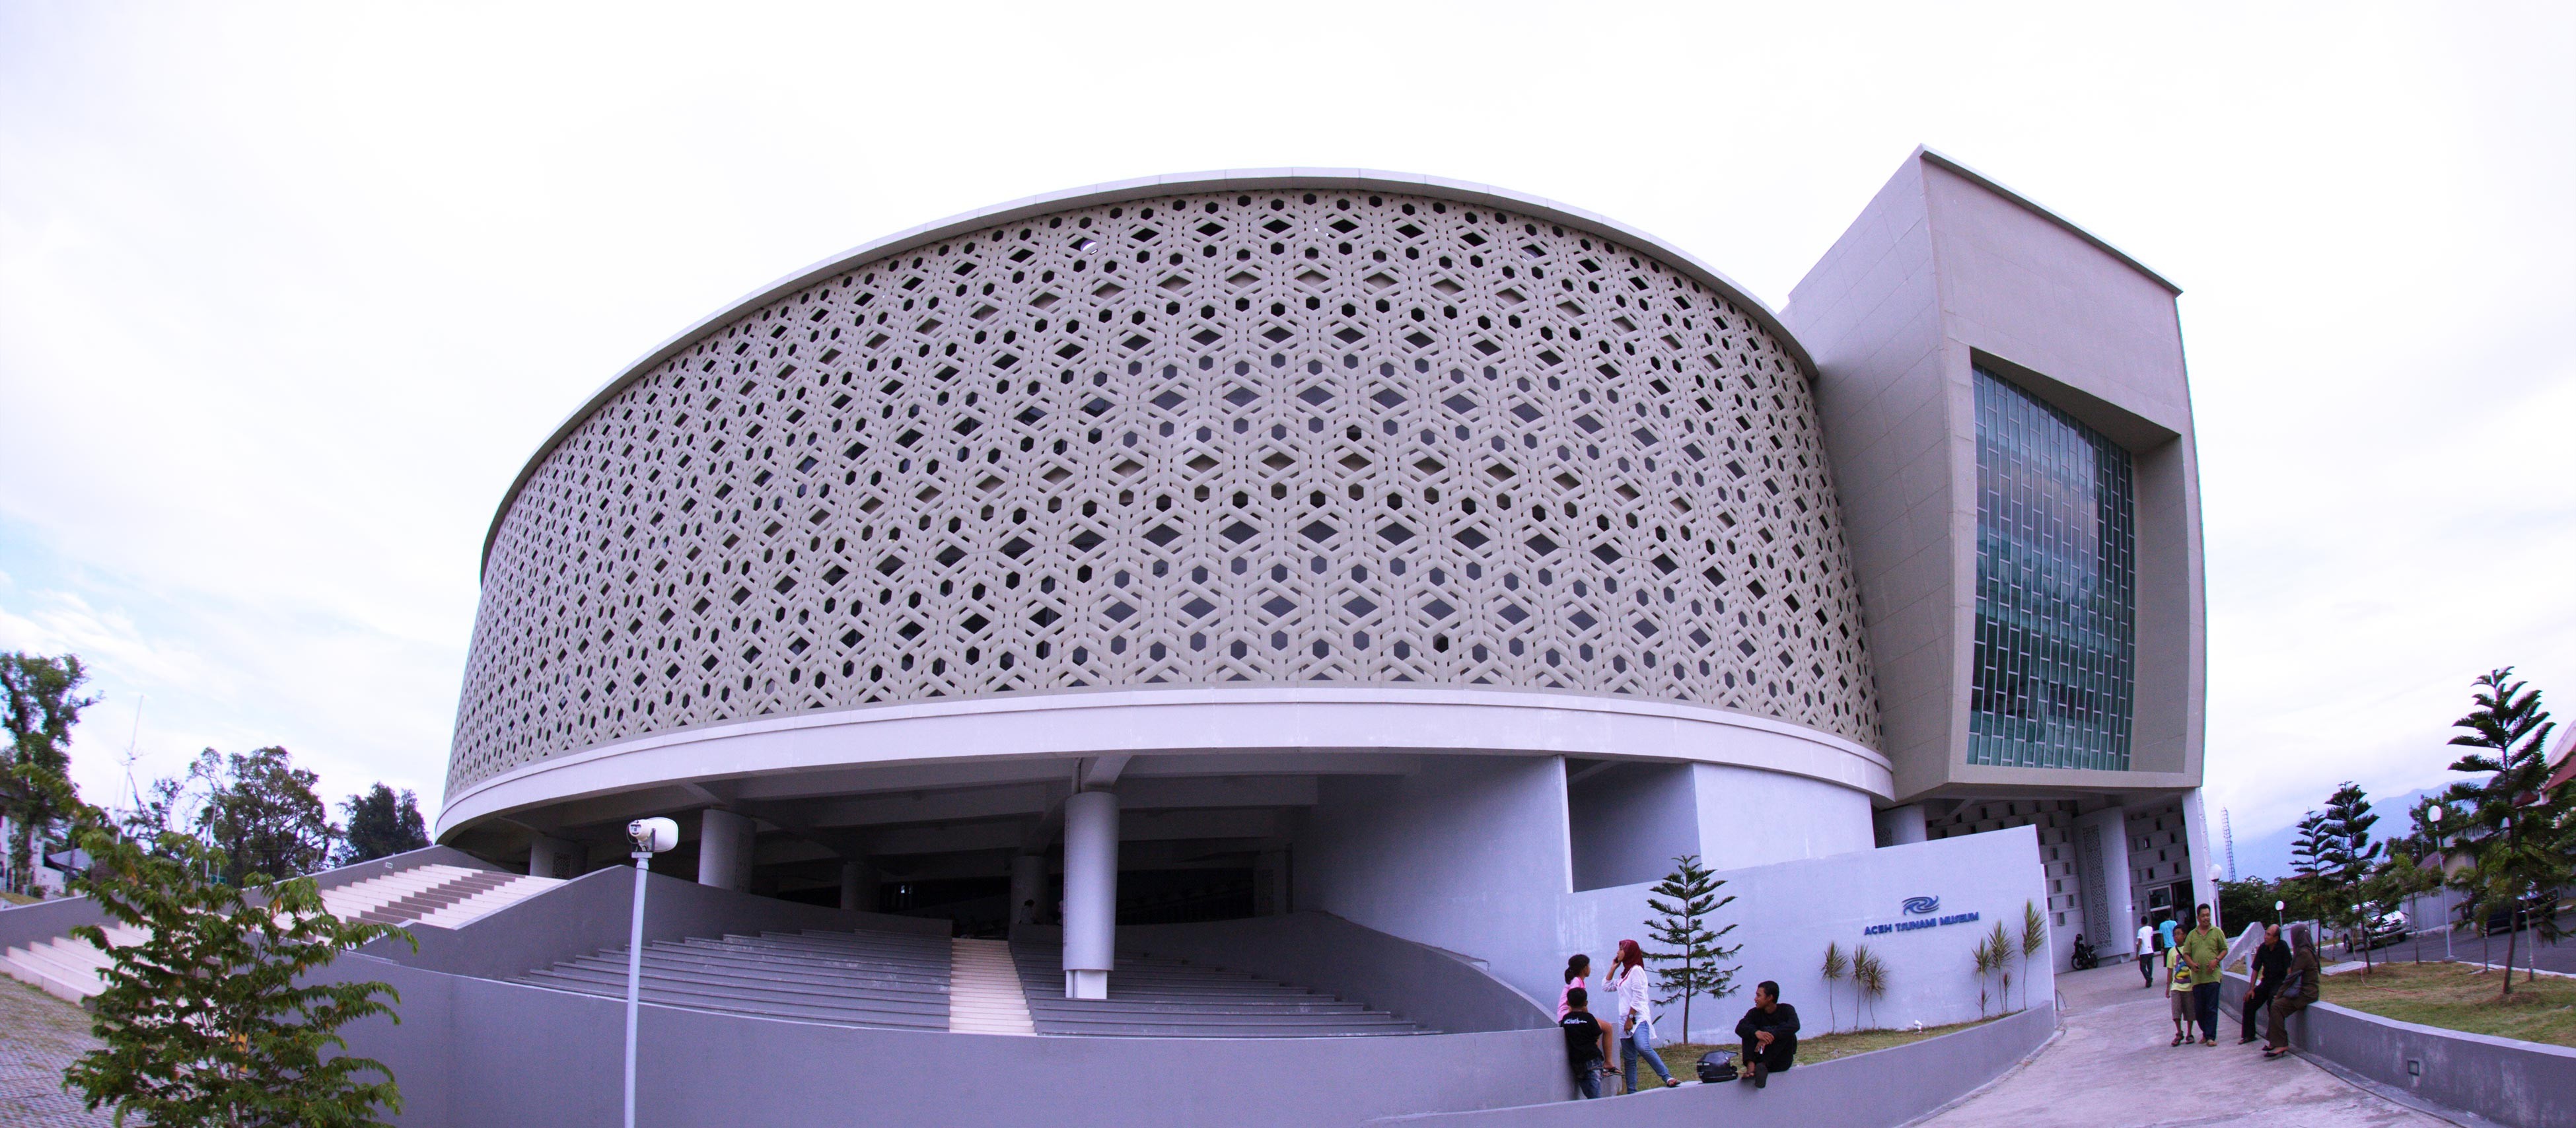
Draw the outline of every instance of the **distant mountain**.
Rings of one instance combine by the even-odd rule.
[[[2291,876],[2297,828],[2294,823],[2274,832],[2256,837],[2239,836],[2235,844],[2236,873],[2242,879],[2276,879]],[[2426,788],[2390,797],[2369,796],[2373,813],[2381,816],[2372,828],[2373,842],[2403,836],[2412,829],[2407,813],[2420,798],[2438,793],[2440,789]],[[2221,830],[2218,826],[2212,826],[2213,835]]]

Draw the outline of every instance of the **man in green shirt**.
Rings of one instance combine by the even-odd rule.
[[[2216,1036],[2220,994],[2221,964],[2228,946],[2225,934],[2213,925],[2211,907],[2205,903],[2197,906],[2196,927],[2182,938],[2180,949],[2183,960],[2190,969],[2196,1016],[2203,1033],[2202,1046],[2217,1045]]]

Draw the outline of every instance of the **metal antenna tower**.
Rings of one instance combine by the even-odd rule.
[[[123,755],[124,779],[124,791],[123,802],[126,814],[139,813],[142,809],[134,768],[138,758],[139,723],[144,704],[148,697],[139,694],[129,736],[129,744]]]
[[[2233,847],[2232,818],[2228,809],[2222,807],[2222,821],[2225,861],[2229,882],[2239,881]]]

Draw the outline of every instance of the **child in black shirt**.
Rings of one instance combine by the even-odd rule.
[[[1600,1075],[1607,1067],[1610,1049],[1610,1033],[1587,1011],[1588,993],[1583,987],[1567,989],[1565,1000],[1569,1010],[1558,1023],[1565,1038],[1569,1066],[1577,1090],[1583,1099],[1598,1099],[1601,1095]]]

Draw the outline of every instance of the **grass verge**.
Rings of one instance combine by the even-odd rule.
[[[2576,1048],[2576,980],[2544,976],[2527,983],[2517,977],[2511,997],[2499,997],[2501,971],[2478,972],[2466,965],[2394,963],[2377,966],[2368,976],[2356,970],[2323,978],[2323,998],[2327,1002],[2387,1018],[2466,1032]]]
[[[1894,1047],[1981,1025],[1994,1019],[1985,1019],[1972,1022],[1914,1029],[1848,1031],[1800,1038],[1792,1067]],[[1730,1041],[1722,1045],[1678,1043],[1662,1047],[1657,1051],[1675,1077],[1686,1081],[1696,1079],[1696,1066],[1701,1057],[1714,1050],[1735,1051],[1741,1047]],[[1650,1087],[1655,1083],[1642,1063],[1640,1069],[1641,1085]]]

